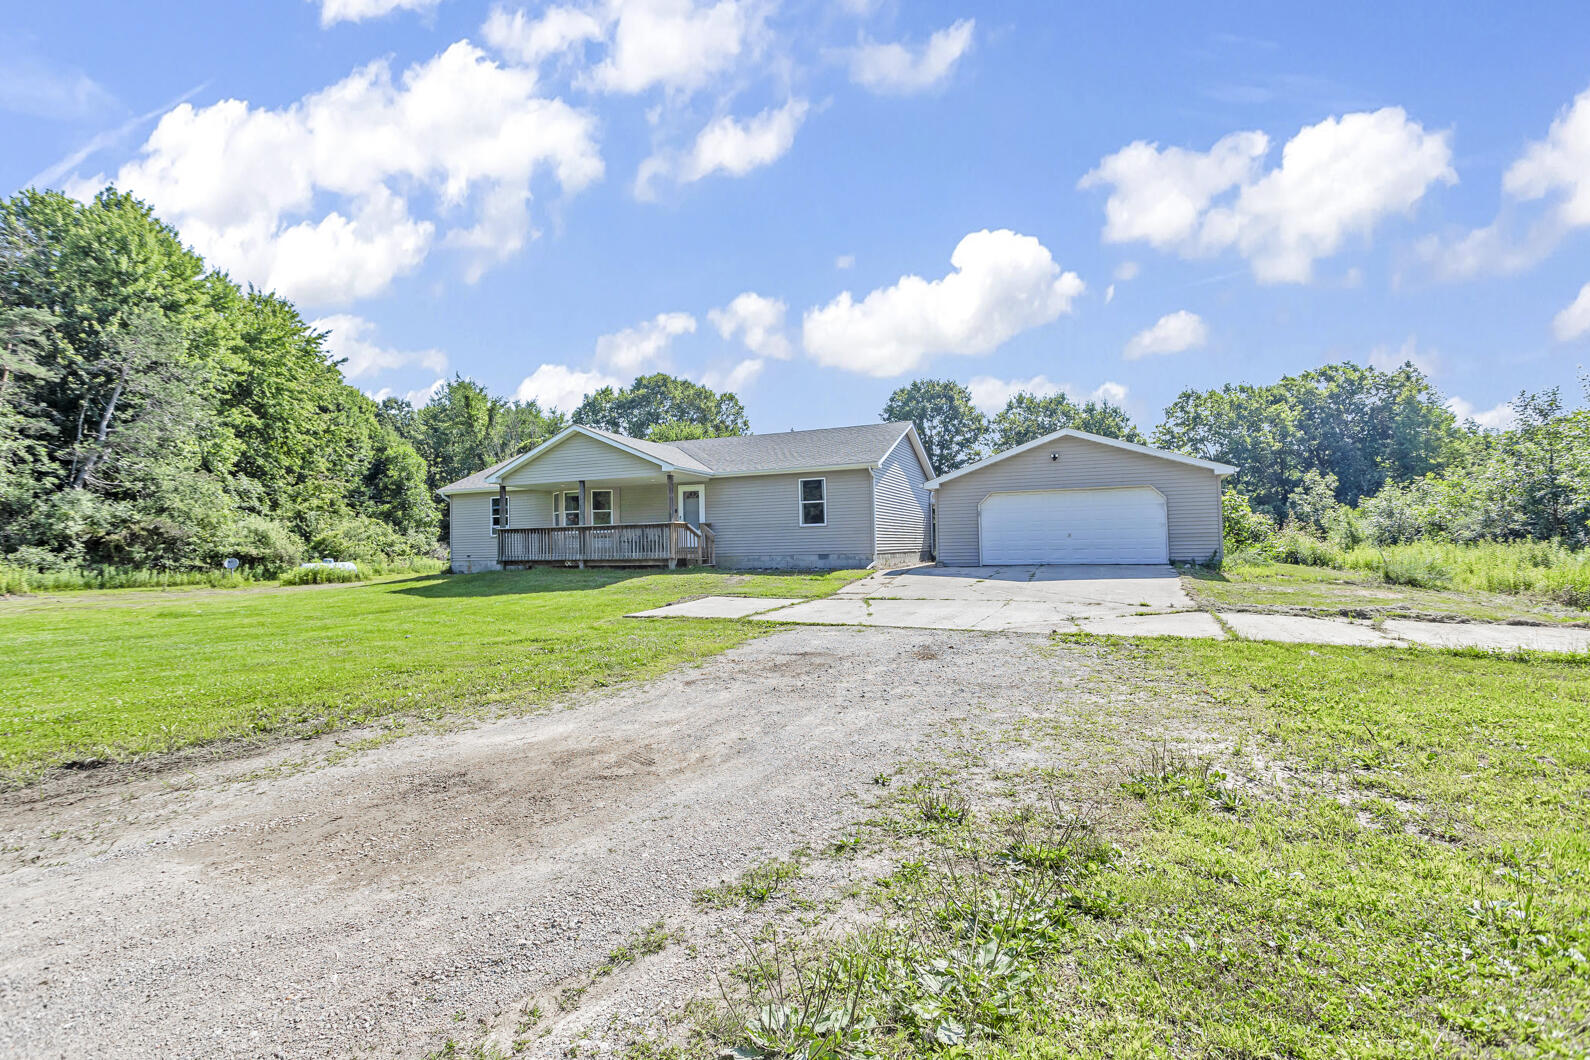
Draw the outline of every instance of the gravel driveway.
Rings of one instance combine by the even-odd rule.
[[[1037,638],[919,630],[803,627],[776,633],[648,684],[583,697],[561,710],[406,738],[336,760],[331,739],[308,748],[314,768],[281,768],[304,744],[152,775],[68,778],[0,796],[0,1054],[24,1056],[419,1055],[453,1036],[466,1043],[572,977],[588,973],[619,943],[659,919],[690,927],[693,892],[803,844],[819,844],[862,815],[875,774],[934,751],[946,724],[968,717],[1010,716],[1048,697],[1079,660]],[[638,1020],[711,990],[712,963],[675,957],[583,1006]],[[586,1016],[568,1016],[535,1050],[553,1053]]]

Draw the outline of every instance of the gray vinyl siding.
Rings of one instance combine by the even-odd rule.
[[[450,499],[450,536],[451,566],[455,572],[466,573],[497,568],[497,541],[491,530],[491,503],[497,492],[453,495]],[[545,492],[509,489],[509,527],[551,526],[551,494]]]
[[[591,484],[604,477],[613,478],[654,474],[660,470],[657,463],[631,454],[613,445],[593,439],[581,434],[572,434],[554,448],[507,474],[502,480],[508,485],[565,481],[573,483],[583,478]]]
[[[818,473],[714,478],[706,481],[706,520],[715,532],[719,567],[753,567],[844,568],[870,565],[876,552],[871,471],[863,469]],[[827,525],[820,527],[799,525],[798,479],[821,476],[827,483]]]
[[[1219,478],[1209,470],[1076,438],[1061,438],[1052,446],[1041,446],[943,483],[936,491],[937,519],[936,558],[945,565],[975,565],[980,563],[978,505],[992,492],[1150,485],[1161,491],[1166,501],[1171,560],[1177,561],[1206,560],[1221,550],[1222,522]],[[1049,457],[1058,451],[1058,461]]]
[[[909,438],[903,438],[877,469],[875,483],[876,533],[876,550],[880,555],[896,553],[913,553],[926,559],[930,548],[930,493],[925,489],[926,476]]]

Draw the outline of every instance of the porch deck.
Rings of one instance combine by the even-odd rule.
[[[623,566],[712,566],[715,562],[715,536],[709,524],[693,525],[685,521],[670,522],[552,527],[505,528],[497,530],[498,560],[502,567],[544,565],[573,566],[600,565]]]

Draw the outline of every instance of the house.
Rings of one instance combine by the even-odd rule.
[[[1222,479],[1238,471],[1229,465],[1066,428],[930,480],[925,487],[933,496],[936,525],[935,548],[939,563],[954,566],[1044,563],[1161,564],[1171,561],[1208,561],[1221,555],[1223,538]]]
[[[699,563],[746,568],[846,568],[907,566],[930,558],[930,499],[924,485],[934,474],[914,427],[906,421],[838,428],[657,443],[574,424],[530,451],[440,489],[449,504],[452,570],[462,572],[541,564],[685,565]]]

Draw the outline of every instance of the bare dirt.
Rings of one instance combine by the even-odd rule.
[[[137,774],[64,776],[0,796],[0,1054],[22,1056],[418,1056],[444,1044],[530,1037],[529,1053],[563,1053],[571,1039],[630,1021],[656,1025],[691,998],[709,993],[734,941],[722,918],[692,903],[693,892],[804,846],[820,848],[865,814],[877,776],[917,757],[941,757],[967,727],[1041,712],[1093,665],[1086,654],[1036,637],[914,630],[808,627],[779,632],[646,684],[586,696],[549,712],[405,738],[339,759],[333,739],[307,746],[311,767],[279,768],[307,752],[304,743]],[[534,1026],[522,1013],[589,977],[615,948],[660,919],[676,940],[640,974],[605,978],[564,1012],[553,1005]],[[819,859],[825,887],[868,869],[865,863]]]

